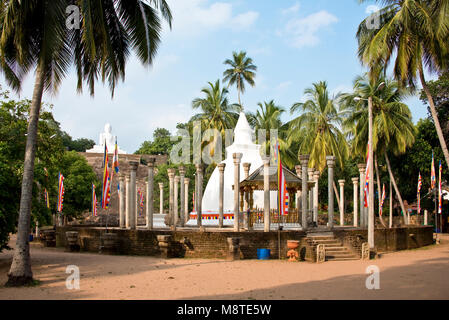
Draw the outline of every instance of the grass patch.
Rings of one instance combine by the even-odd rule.
[[[33,281],[27,285],[25,286],[28,287],[36,287],[41,285],[43,283],[39,280],[35,279],[33,279]]]

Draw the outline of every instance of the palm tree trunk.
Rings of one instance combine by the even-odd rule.
[[[435,126],[439,140],[448,168],[449,166],[449,152],[443,134],[438,117],[435,106],[434,102],[429,89],[426,83],[423,71],[422,64],[422,62],[419,69],[419,71],[420,79],[428,100],[431,112],[431,113]]]
[[[11,286],[20,286],[32,283],[33,279],[32,274],[29,247],[30,220],[31,214],[32,192],[34,173],[34,164],[36,149],[37,136],[39,116],[44,85],[44,70],[40,63],[37,68],[32,100],[29,116],[29,120],[25,153],[24,165],[24,169],[22,181],[19,215],[17,238],[12,263],[8,275],[8,281],[6,285]]]
[[[404,224],[407,224],[406,217],[406,212],[402,198],[397,186],[394,176],[391,169],[390,163],[386,152],[385,154],[385,158],[387,165],[388,170],[390,177],[390,179],[392,183],[399,200],[400,205],[403,213],[403,216]]]
[[[333,185],[334,193],[335,194],[338,206],[339,209],[340,207],[340,202],[339,193],[336,186],[335,181],[333,181]]]
[[[374,156],[375,167],[376,173],[376,179],[378,187],[378,205],[379,219],[381,223],[384,228],[388,228],[387,227],[383,219],[382,215],[380,215],[381,197],[382,197],[380,183],[380,179],[378,165],[377,157],[377,153],[375,153]]]
[[[243,106],[241,105],[240,92],[240,78],[237,78],[237,82],[238,98],[239,104],[242,110],[241,110],[243,113]]]

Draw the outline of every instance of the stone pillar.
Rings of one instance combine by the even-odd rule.
[[[131,202],[130,195],[130,178],[128,175],[126,176],[125,177],[126,192],[125,207],[125,226],[126,228],[130,228],[131,223],[130,222],[130,200]]]
[[[365,222],[365,215],[364,198],[364,194],[365,176],[366,164],[358,164],[357,166],[359,170],[360,186],[360,227],[364,228],[366,227]]]
[[[298,190],[296,196],[296,206],[298,214],[298,223],[301,224],[301,220],[302,204],[302,194],[301,190]],[[301,179],[302,179],[302,170],[301,165],[296,165],[295,168],[297,176]]]
[[[308,201],[309,205],[309,209],[307,217],[308,217],[308,225],[310,225],[312,220],[313,220],[313,195],[314,187],[311,187],[309,190],[309,197]],[[308,168],[308,181],[311,182],[313,181],[314,168]]]
[[[269,232],[270,230],[270,223],[271,225],[270,216],[270,187],[269,183],[270,169],[270,158],[266,156],[264,158],[263,156],[264,174],[264,232]]]
[[[185,187],[184,196],[184,201],[185,205],[184,210],[184,224],[185,224],[189,221],[190,217],[189,210],[189,204],[188,206],[189,200],[189,185],[190,179],[188,178],[184,178],[184,189]]]
[[[244,195],[244,206],[243,210],[244,210],[246,214],[247,209],[248,211],[249,205],[249,191],[246,191]],[[243,163],[244,175],[244,179],[248,178],[251,164],[249,163]],[[247,226],[247,222],[245,222],[246,227]]]
[[[392,184],[390,179],[389,186],[389,190],[390,194],[389,195],[389,228],[392,228],[393,224],[393,197]]]
[[[136,205],[137,201],[136,194],[137,190],[136,185],[136,178],[137,170],[139,163],[135,161],[130,161],[129,163],[131,171],[130,172],[130,194],[129,192],[130,198],[129,206],[130,218],[130,228],[132,229],[136,229],[137,225],[137,216]]]
[[[126,206],[125,201],[126,203],[125,190],[125,177],[123,173],[119,173],[119,189],[120,187],[119,196],[119,224],[120,228],[124,228],[126,225],[126,220],[125,214]]]
[[[359,208],[358,199],[358,192],[359,192],[358,188],[358,184],[359,178],[355,177],[351,179],[353,183],[353,226],[356,227],[358,226],[358,206]]]
[[[339,207],[340,215],[340,226],[344,226],[344,188],[345,180],[343,179],[339,180],[338,181],[340,188],[340,209]]]
[[[174,178],[176,170],[174,168],[170,168],[166,171],[168,172],[169,182],[169,208],[168,217],[169,225],[173,225],[174,219]]]
[[[326,158],[328,169],[328,226],[333,229],[333,224],[334,204],[334,197],[333,188],[334,174],[335,156],[326,156]]]
[[[178,203],[179,199],[178,194],[178,186],[180,181],[180,177],[179,176],[175,176],[174,181],[174,207],[173,205],[174,215],[173,223],[176,227],[178,225],[179,217]]]
[[[196,205],[197,219],[197,226],[200,227],[202,226],[202,203],[203,175],[203,164],[197,164],[195,165],[196,169],[196,171],[197,187],[196,185],[197,194],[195,198]]]
[[[148,178],[146,194],[146,216],[147,226],[146,224],[147,229],[151,230],[153,229],[153,225],[154,203],[154,168],[155,158],[152,158],[148,159]]]
[[[239,233],[240,229],[240,211],[239,213],[240,208],[239,204],[240,180],[240,165],[241,159],[243,155],[242,153],[233,153],[234,171],[234,231]]]
[[[307,223],[308,209],[307,211],[308,204],[307,200],[308,192],[308,167],[309,155],[300,155],[300,161],[302,168],[302,222],[302,227],[304,230],[308,228]]]
[[[163,196],[163,183],[158,183],[159,187],[160,194],[159,209],[160,214],[163,214],[164,213],[163,210],[164,197]]]
[[[219,228],[223,227],[223,215],[224,195],[224,172],[226,165],[225,163],[220,163],[219,165],[218,163],[219,177],[219,208],[218,212],[219,216]]]
[[[137,182],[136,180],[136,185],[135,200],[134,205],[135,203],[135,225],[137,229],[138,223],[138,218],[140,211],[140,207],[139,203],[140,199],[138,193]]]
[[[313,220],[317,225],[318,223],[318,217],[319,197],[319,185],[318,185],[320,173],[319,171],[314,171],[313,178],[313,179],[315,182],[314,190],[313,195]]]
[[[424,210],[424,225],[428,225],[428,211],[426,210]],[[391,229],[391,226],[390,227]]]
[[[180,181],[180,225],[183,227],[185,223],[185,206],[188,204],[185,200],[185,188],[184,184],[185,176],[186,171],[184,166],[179,166],[178,171],[179,169]]]

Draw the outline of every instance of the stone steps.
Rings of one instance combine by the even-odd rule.
[[[325,251],[325,259],[328,261],[332,260],[335,261],[358,260],[359,257],[346,247],[342,244],[340,240],[336,239],[332,233],[328,233],[324,234],[312,234],[307,237],[312,240],[312,244],[315,246],[319,245],[324,245]]]

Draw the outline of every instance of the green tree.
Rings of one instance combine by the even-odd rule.
[[[431,119],[422,119],[417,122],[416,128],[415,143],[410,147],[408,147],[405,153],[398,155],[391,155],[391,163],[392,169],[396,174],[397,182],[401,187],[401,193],[404,197],[410,203],[414,202],[417,198],[417,184],[419,172],[422,177],[421,202],[423,209],[427,209],[431,212],[434,211],[433,192],[429,194],[430,189],[431,161],[433,151],[436,164],[435,168],[438,173],[438,161],[444,158],[438,138],[435,127]],[[442,180],[449,181],[449,174],[446,169],[442,171]]]
[[[9,234],[16,231],[19,208],[20,186],[24,165],[23,161],[26,141],[26,130],[30,104],[30,100],[15,101],[8,98],[6,93],[0,93],[3,99],[0,105],[0,196],[2,205],[0,209],[0,250],[8,245]],[[57,135],[57,131],[52,124],[57,123],[50,112],[44,109],[40,116],[37,149],[36,153],[37,159],[33,184],[34,184],[31,207],[32,215],[32,226],[36,220],[43,226],[51,221],[51,211],[45,205],[43,199],[43,189],[56,193],[56,187],[53,188],[46,176],[44,168],[50,173],[60,162],[64,149],[61,139]]]
[[[59,171],[64,175],[64,184],[65,190],[63,208],[63,214],[68,217],[73,218],[79,217],[82,212],[90,208],[92,204],[92,183],[101,188],[101,186],[95,173],[92,168],[87,162],[85,158],[74,151],[67,151],[64,154],[58,167]],[[57,182],[57,175],[55,175],[52,180]]]
[[[340,129],[343,121],[342,114],[338,109],[338,101],[340,94],[330,98],[326,82],[313,83],[313,87],[307,88],[304,92],[307,98],[304,103],[300,102],[293,104],[290,110],[291,115],[300,110],[301,114],[290,122],[290,129],[288,139],[289,143],[295,141],[299,144],[298,156],[301,154],[310,154],[309,167],[314,168],[322,172],[326,165],[326,156],[331,154],[335,156],[340,167],[343,166],[344,161],[348,156],[349,149],[344,135]]]
[[[403,154],[414,142],[415,129],[413,125],[411,113],[407,105],[401,101],[409,94],[408,90],[401,87],[397,81],[391,80],[381,76],[373,80],[366,75],[357,77],[354,83],[354,92],[343,96],[344,105],[349,115],[345,120],[344,125],[347,129],[351,130],[353,138],[352,145],[352,154],[362,157],[367,154],[368,128],[368,97],[372,97],[373,105],[373,145],[374,161],[376,172],[378,187],[378,194],[381,194],[381,188],[377,155],[383,155],[384,156],[391,179],[403,211],[405,212],[404,204],[390,165],[388,154]]]
[[[169,154],[173,146],[178,142],[172,141],[172,137],[170,133],[167,129],[163,128],[157,128],[153,133],[153,141],[144,141],[141,145],[139,149],[134,154],[147,154],[154,155],[165,154]]]
[[[238,93],[238,101],[240,106],[242,106],[240,96],[240,94],[245,92],[245,81],[253,87],[256,85],[254,79],[256,75],[257,67],[253,63],[252,58],[246,56],[246,52],[242,51],[238,53],[233,51],[233,58],[225,60],[224,64],[231,67],[223,72],[223,82],[227,82],[229,87],[236,84]]]
[[[427,99],[432,116],[447,165],[449,166],[449,152],[443,135],[433,97],[425,79],[425,68],[430,72],[439,72],[447,70],[449,64],[448,53],[449,48],[447,40],[449,35],[449,7],[446,1],[417,0],[413,1],[390,0],[383,1],[386,5],[380,12],[380,28],[369,28],[365,20],[359,26],[357,34],[359,45],[358,53],[361,61],[372,69],[376,69],[380,65],[386,67],[395,56],[394,74],[397,80],[414,88],[417,78],[419,78]]]
[[[446,141],[449,141],[449,71],[448,71],[441,74],[437,80],[433,81],[428,81],[427,84],[432,97],[434,101],[436,110],[442,126],[443,135]],[[424,104],[428,104],[427,96],[424,90],[421,90],[420,99]],[[428,111],[431,117],[431,111],[429,106]]]
[[[126,64],[131,48],[135,49],[137,56],[143,64],[151,65],[160,41],[161,22],[158,13],[171,24],[172,15],[165,0],[152,0],[148,3],[140,0],[128,1],[76,1],[83,19],[79,29],[66,27],[66,8],[73,1],[56,0],[45,2],[35,0],[29,1],[10,1],[2,2],[0,17],[0,25],[2,32],[0,39],[0,66],[9,85],[15,90],[20,90],[22,80],[31,70],[35,70],[35,81],[29,119],[20,203],[18,232],[15,252],[8,276],[8,285],[22,285],[32,282],[32,274],[29,250],[28,235],[30,223],[34,170],[39,115],[44,90],[56,92],[60,83],[72,65],[76,68],[78,79],[77,88],[80,92],[85,81],[93,96],[96,79],[101,75],[102,81],[107,81],[112,94],[120,78],[124,80]]]
[[[277,130],[277,140],[279,144],[284,165],[293,168],[297,157],[295,153],[290,150],[290,146],[287,141],[288,124],[282,124],[281,116],[285,111],[285,109],[275,104],[274,100],[257,104],[259,108],[255,113],[249,113],[247,117],[249,122],[258,133],[261,130],[265,130],[266,136],[266,140],[261,147],[265,149],[265,154],[269,154],[270,148],[275,147],[271,145],[271,135],[270,130]]]
[[[208,86],[203,88],[201,91],[205,96],[204,98],[195,98],[192,102],[192,109],[201,109],[201,112],[193,116],[190,120],[191,122],[200,121],[201,123],[202,130],[217,130],[221,134],[221,138],[223,138],[225,134],[225,130],[234,128],[237,122],[241,109],[239,105],[234,104],[230,104],[227,96],[228,94],[228,89],[220,87],[220,80],[218,80],[214,83],[208,81]],[[215,147],[210,149],[211,156],[213,156],[218,142],[218,135],[214,135],[213,146]],[[208,142],[203,140],[203,144]]]

